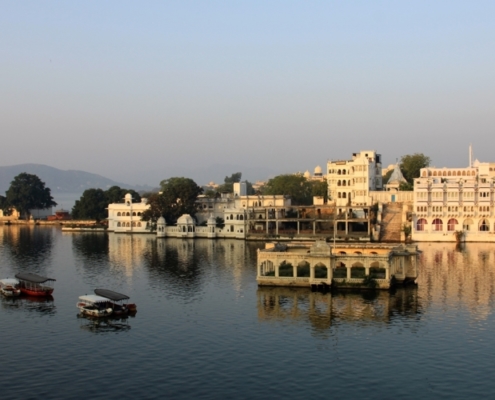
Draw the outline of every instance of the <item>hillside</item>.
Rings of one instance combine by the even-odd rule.
[[[152,188],[148,186],[134,186],[111,180],[100,175],[77,170],[62,170],[45,165],[39,164],[20,164],[11,166],[0,166],[0,194],[3,195],[10,185],[15,176],[23,172],[36,175],[51,189],[52,193],[81,193],[85,190],[91,188],[96,188],[107,189],[112,186],[116,185],[125,188],[140,190],[148,190]]]

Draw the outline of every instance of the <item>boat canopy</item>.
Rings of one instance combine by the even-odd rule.
[[[93,304],[98,303],[104,303],[108,302],[108,298],[96,295],[84,295],[79,297],[79,300],[82,301]]]
[[[129,299],[129,296],[105,289],[95,289],[94,292],[98,295],[114,301],[117,301]]]
[[[32,273],[19,273],[14,276],[20,280],[38,284],[43,283],[49,281],[56,281],[55,279],[42,276]]]
[[[1,281],[0,279],[0,283],[4,285],[18,285],[19,283],[20,282],[16,279],[2,279]]]

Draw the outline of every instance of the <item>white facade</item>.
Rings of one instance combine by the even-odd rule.
[[[353,153],[352,160],[339,160],[333,161],[329,160],[327,164],[327,176],[329,201],[333,201],[338,206],[367,206],[371,205],[370,191],[382,190],[381,155],[376,153],[373,149],[368,151],[362,151],[358,153]]]
[[[471,167],[463,168],[422,168],[420,174],[420,178],[415,179],[414,186],[414,204],[412,226],[412,239],[416,241],[469,241],[490,242],[495,241],[495,163],[480,163],[476,160]]]
[[[124,198],[124,203],[113,203],[108,205],[108,230],[110,231],[126,233],[149,233],[146,221],[142,221],[142,213],[151,207],[147,203],[147,199],[143,198],[140,203],[133,203],[131,194],[127,193]]]

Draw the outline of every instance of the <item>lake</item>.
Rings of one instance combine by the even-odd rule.
[[[258,288],[256,284],[256,252],[264,243],[229,240],[206,240],[158,239],[151,235],[136,235],[92,233],[66,234],[55,227],[0,225],[0,278],[13,277],[15,273],[28,271],[56,278],[53,300],[35,300],[30,298],[0,299],[1,346],[0,383],[3,399],[51,398],[76,399],[142,398],[207,399],[230,398],[246,399],[359,398],[368,399],[417,398],[446,399],[489,398],[495,394],[494,368],[494,315],[495,247],[489,244],[471,244],[458,248],[453,244],[421,243],[418,285],[393,291],[312,293],[309,289]],[[104,288],[127,294],[137,305],[137,315],[121,320],[96,321],[78,316],[77,296],[93,293],[94,288]]]

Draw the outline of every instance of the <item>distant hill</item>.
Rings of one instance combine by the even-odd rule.
[[[23,172],[36,175],[50,188],[52,193],[81,193],[85,190],[91,188],[100,188],[105,190],[115,185],[119,186],[123,188],[138,190],[149,190],[153,188],[147,185],[139,186],[131,185],[111,180],[100,175],[77,170],[62,170],[45,165],[39,164],[20,164],[11,166],[0,166],[0,195],[4,195],[14,177]]]

